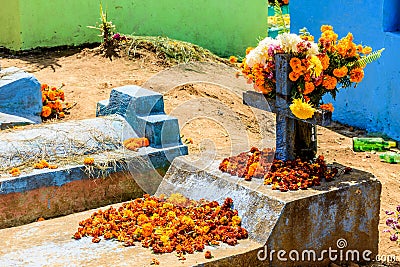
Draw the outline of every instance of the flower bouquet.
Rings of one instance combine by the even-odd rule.
[[[353,43],[353,34],[349,33],[344,38],[339,39],[332,26],[325,25],[321,26],[321,35],[316,44],[314,38],[306,29],[302,29],[299,34],[284,32],[273,38],[268,37],[260,41],[257,47],[246,49],[246,56],[240,66],[242,73],[249,83],[253,83],[255,90],[264,94],[268,98],[275,98],[276,91],[275,54],[291,54],[289,78],[293,85],[290,94],[292,102],[290,109],[295,116],[301,119],[312,118],[316,108],[324,109],[333,112],[334,109],[332,103],[323,103],[322,98],[327,93],[331,94],[334,100],[339,89],[357,85],[364,77],[364,67],[368,64],[379,58],[384,49],[373,52],[371,47]]]

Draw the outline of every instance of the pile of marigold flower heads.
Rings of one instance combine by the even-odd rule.
[[[307,188],[320,185],[322,180],[332,181],[338,173],[337,167],[329,168],[326,164],[323,156],[319,156],[312,162],[303,161],[299,159],[284,162],[284,161],[274,159],[274,150],[270,149],[264,149],[261,151],[257,148],[253,147],[249,152],[243,152],[236,156],[226,158],[220,163],[219,170],[242,177],[249,181],[253,178],[263,178],[266,185],[272,185],[272,190],[279,190],[285,192],[289,190],[307,189]],[[346,173],[352,170],[347,168],[343,171]]]
[[[50,86],[46,84],[41,84],[42,100],[43,106],[41,116],[43,120],[54,119],[60,119],[65,117],[67,110],[71,108],[71,105],[67,103],[64,103],[65,99],[64,92],[62,88],[65,84],[58,88],[54,87],[50,87]]]
[[[198,202],[180,197],[175,194],[173,198],[175,202],[183,203],[189,206],[174,204],[168,199],[146,195],[133,201],[124,204],[118,209],[111,207],[104,211],[100,210],[96,212],[89,218],[80,222],[78,230],[74,235],[75,240],[87,236],[93,237],[92,242],[96,243],[101,241],[101,236],[107,240],[111,239],[123,242],[125,246],[132,246],[139,241],[143,247],[150,248],[156,253],[168,253],[176,251],[180,259],[184,259],[183,254],[198,251],[203,251],[206,245],[217,245],[222,242],[232,245],[236,245],[239,239],[244,239],[248,237],[247,231],[241,227],[241,220],[237,211],[232,209],[233,201],[228,197],[221,206],[215,201],[210,202],[203,200]]]

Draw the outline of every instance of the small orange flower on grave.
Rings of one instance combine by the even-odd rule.
[[[51,169],[56,169],[59,167],[56,165],[49,165],[48,168]]]
[[[301,69],[302,65],[301,60],[299,58],[293,57],[290,61],[290,65],[293,71],[299,73]]]
[[[318,57],[319,58],[323,68],[323,70],[326,70],[329,66],[330,60],[329,56],[328,56],[325,54],[322,54],[318,55]]]
[[[332,112],[334,111],[334,107],[333,107],[332,103],[327,103],[329,104],[321,104],[320,107],[322,109]]]
[[[41,169],[45,168],[43,164],[39,163],[35,163],[34,166],[35,169]]]
[[[43,217],[39,217],[37,220],[37,222],[45,221],[45,220]]]
[[[205,258],[207,259],[211,259],[212,257],[212,255],[210,251],[208,249],[205,253]]]
[[[303,94],[306,95],[313,92],[315,88],[314,84],[311,82],[305,82],[305,86]]]
[[[327,75],[326,74],[323,78],[322,84],[326,89],[331,90],[335,89],[337,84],[337,79],[334,77]]]
[[[330,25],[322,25],[320,29],[321,32],[324,32],[329,30],[333,30],[333,27]]]
[[[153,258],[150,263],[150,265],[160,265],[159,259],[158,261],[156,258]]]
[[[247,56],[249,54],[250,52],[251,51],[255,48],[253,47],[248,47],[245,52]]]
[[[341,78],[347,75],[348,71],[348,68],[346,66],[342,66],[341,68],[334,69],[333,72],[334,76],[339,77],[337,78]]]
[[[58,115],[59,118],[64,118],[65,117],[65,113],[64,112],[60,112]]]
[[[94,158],[90,157],[88,157],[84,159],[84,164],[87,165],[93,165],[94,163]]]
[[[141,147],[145,147],[149,146],[149,141],[147,138],[143,137],[144,138],[130,138],[124,141],[123,143],[126,148],[130,150],[134,150],[134,151]]]
[[[19,176],[21,173],[19,169],[20,168],[13,167],[15,168],[12,168],[9,172],[11,175],[15,177],[15,176]]]
[[[48,88],[48,85],[46,84],[41,84],[41,88],[42,92],[43,90]]]
[[[52,111],[50,107],[46,106],[43,106],[41,116],[45,118],[49,117],[50,116]]]
[[[49,163],[45,160],[43,158],[39,163],[43,165],[45,167],[43,168],[48,168],[49,167]]]
[[[229,62],[233,64],[237,62],[238,58],[234,56],[230,56],[229,61]]]
[[[355,82],[357,83],[361,82],[364,76],[364,72],[362,68],[356,68],[350,71],[350,80],[351,82]]]

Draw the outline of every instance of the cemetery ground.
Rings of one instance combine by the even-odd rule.
[[[124,85],[142,85],[154,75],[172,65],[149,51],[142,51],[139,57],[129,59],[125,54],[119,58],[107,59],[96,53],[95,49],[85,48],[76,48],[72,49],[56,49],[18,55],[0,54],[0,63],[2,68],[15,66],[33,74],[40,82],[55,86],[64,85],[66,102],[77,103],[63,121],[90,118],[96,117],[96,102],[108,98],[112,89]],[[352,146],[351,137],[366,135],[364,131],[335,123],[328,128],[318,127],[318,154],[323,155],[328,163],[335,162],[374,174],[382,184],[380,223],[379,228],[380,232],[379,251],[380,255],[395,255],[400,259],[400,246],[389,240],[389,235],[381,232],[386,228],[385,222],[387,217],[385,210],[395,210],[396,206],[400,204],[400,164],[391,164],[380,162],[378,154],[369,152],[352,152]],[[198,83],[188,84],[171,89],[164,96],[166,113],[172,112],[187,101],[201,98],[202,103],[209,101],[217,101],[232,109],[231,114],[221,112],[221,117],[239,129],[244,126],[247,132],[251,144],[258,145],[257,141],[261,138],[260,131],[266,131],[271,135],[274,131],[274,126],[269,127],[275,120],[273,114],[266,114],[256,118],[250,107],[243,105],[241,96],[215,85]],[[199,118],[184,122],[180,121],[181,133],[185,139],[190,139],[194,142],[188,145],[190,154],[195,156],[201,153],[205,148],[204,140],[209,138],[213,142],[220,158],[229,156],[230,149],[235,136],[213,120],[199,117],[204,110],[188,110],[191,114],[185,114],[186,117]],[[179,118],[179,114],[175,113],[173,115]]]

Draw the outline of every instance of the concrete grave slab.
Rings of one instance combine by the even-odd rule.
[[[41,86],[37,79],[33,75],[15,67],[7,68],[0,71],[0,112],[25,118],[34,122],[35,123],[41,123],[42,101]]]
[[[306,266],[315,265],[326,266],[326,260],[330,259],[327,253],[330,249],[336,251],[337,259],[331,261],[340,261],[340,254],[343,260],[347,256],[352,257],[354,251],[358,252],[359,260],[350,260],[363,262],[363,252],[372,260],[378,252],[378,231],[381,183],[371,174],[354,169],[351,174],[342,175],[332,182],[323,182],[321,186],[306,190],[283,192],[271,190],[270,186],[263,185],[263,180],[253,179],[250,183],[241,178],[224,173],[218,170],[219,161],[215,161],[207,166],[191,162],[190,157],[186,156],[175,159],[155,195],[165,194],[180,193],[189,198],[197,200],[201,198],[220,201],[227,197],[231,197],[242,219],[242,226],[248,230],[250,238],[265,245],[264,251],[259,254],[261,259],[258,264],[266,266],[293,266]],[[299,260],[294,262],[289,259],[289,253],[294,250],[299,252]],[[284,251],[287,261],[279,261],[276,254],[280,250]],[[303,259],[302,252],[306,252]]]

